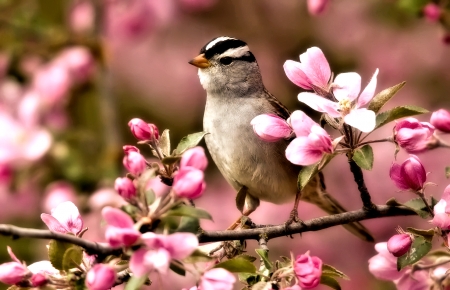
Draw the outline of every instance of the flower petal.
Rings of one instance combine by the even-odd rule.
[[[311,90],[311,88],[312,90],[311,83],[306,75],[303,70],[303,67],[301,63],[290,60],[287,60],[284,64],[283,66],[285,73],[289,80],[298,86],[304,89]]]
[[[375,128],[376,124],[376,116],[374,112],[370,110],[364,109],[366,108],[363,108],[359,109],[354,109],[350,111],[350,113],[345,116],[344,117],[344,122],[353,127],[358,129],[363,132],[370,132]]]
[[[300,55],[300,60],[303,66],[303,71],[306,75],[310,82],[315,86],[325,88],[328,86],[328,82],[331,76],[331,70],[328,62],[325,56],[320,48],[316,47],[311,47],[304,53]]]
[[[288,121],[292,127],[297,137],[304,136],[308,136],[310,132],[313,125],[318,124],[315,122],[307,115],[302,111],[298,110],[295,110],[291,115]]]
[[[103,208],[102,213],[103,218],[104,218],[108,225],[109,225],[120,228],[133,228],[134,224],[133,221],[130,216],[121,210],[107,206],[107,207]]]
[[[197,238],[194,234],[190,233],[176,233],[166,236],[165,246],[168,248],[172,258],[177,259],[183,259],[187,257],[194,252],[197,247],[199,243]]]
[[[357,107],[359,108],[363,106],[371,101],[374,95],[377,83],[377,76],[379,71],[377,68],[376,70],[370,81],[360,95],[357,101]]]
[[[286,158],[294,164],[306,166],[311,165],[321,160],[324,152],[316,148],[310,141],[309,137],[298,137],[291,142],[286,149]]]
[[[131,257],[129,265],[130,269],[135,276],[140,277],[141,277],[147,274],[151,269],[148,268],[144,261],[145,255],[147,252],[147,250],[142,248],[136,251],[135,251]]]
[[[67,232],[70,232],[76,235],[82,230],[83,226],[83,222],[77,207],[71,201],[67,201],[60,204],[55,208],[51,210],[51,215],[59,221],[59,223],[67,229]]]
[[[338,103],[336,103],[324,98],[313,93],[305,92],[303,92],[298,95],[298,99],[301,103],[302,102],[310,107],[315,110],[321,112],[326,113],[332,117],[337,118],[341,116],[340,112],[338,110]]]
[[[63,233],[65,233],[63,234],[70,232],[63,226],[62,226],[58,220],[52,216],[48,214],[44,213],[42,213],[41,216],[42,221],[46,224],[50,231],[54,232]]]
[[[279,140],[283,138],[286,138],[290,136],[292,132],[291,128],[285,120],[274,114],[263,114],[259,115],[252,119],[250,123],[253,127],[254,132],[262,139],[269,142],[274,142]]]
[[[360,75],[354,72],[348,73],[342,73],[337,75],[333,83],[333,92],[336,99],[340,101],[347,98],[351,101],[355,100],[358,96],[361,88],[361,79]]]

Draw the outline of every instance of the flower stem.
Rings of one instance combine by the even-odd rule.
[[[358,147],[365,146],[363,145],[374,143],[387,142],[391,142],[393,141],[392,138],[389,137],[387,138],[372,140],[360,143],[359,145],[358,143]]]
[[[370,194],[365,184],[362,170],[351,157],[349,154],[349,161],[350,169],[354,177],[354,179],[358,187],[363,204],[363,208],[366,210],[373,210],[376,206],[372,203]]]
[[[433,210],[427,201],[425,197],[423,192],[419,191],[417,193],[424,203],[427,209],[431,216],[432,217],[434,217],[434,212]]]

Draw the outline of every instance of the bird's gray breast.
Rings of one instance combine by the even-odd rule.
[[[274,113],[274,109],[266,99],[256,97],[230,98],[208,95],[204,118],[204,130],[209,133],[205,138],[206,144],[218,168],[230,184],[237,190],[242,186],[247,186],[249,194],[257,198],[277,204],[287,202],[294,198],[297,190],[297,177],[299,169],[288,161],[285,156],[287,141],[283,140],[276,142],[267,142],[260,139],[254,132],[250,123],[253,118],[261,114]]]

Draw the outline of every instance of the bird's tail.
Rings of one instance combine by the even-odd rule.
[[[316,205],[329,214],[338,214],[343,213],[347,211],[336,199],[326,192],[322,173],[320,172],[314,177],[302,191],[300,199],[314,204]],[[368,229],[358,222],[346,224],[342,226],[356,236],[366,241],[370,242],[374,242],[374,239],[370,233]]]

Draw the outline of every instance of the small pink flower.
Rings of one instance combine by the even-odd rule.
[[[325,153],[331,153],[333,150],[331,139],[327,132],[316,123],[303,112],[301,111],[295,111],[288,120],[292,127],[297,137],[290,143],[286,149],[286,158],[291,162],[298,165],[310,165],[320,161]]]
[[[322,272],[322,260],[315,256],[310,256],[308,251],[307,253],[302,255],[298,255],[293,263],[294,270],[295,274],[299,281],[299,284],[302,288],[309,289],[316,287],[319,283]]]
[[[141,238],[146,246],[134,252],[130,260],[130,268],[134,275],[140,277],[145,275],[154,270],[164,274],[166,273],[169,267],[171,259],[183,259],[191,255],[198,246],[198,239],[193,233],[176,233],[169,235],[161,235],[150,232],[141,235]]]
[[[10,256],[14,261],[0,264],[0,282],[11,285],[13,285],[27,279],[31,276],[31,273],[24,264],[21,263],[14,254],[8,245],[7,249]]]
[[[51,210],[51,215],[44,213],[41,214],[41,218],[43,222],[47,225],[50,230],[54,232],[65,233],[71,233],[76,235],[82,231],[83,227],[83,222],[80,215],[77,207],[70,201],[67,201],[60,204],[55,208]]]
[[[426,19],[430,22],[435,22],[439,21],[440,18],[442,13],[441,9],[437,4],[433,3],[429,3],[423,8],[423,12]]]
[[[54,63],[59,65],[65,68],[69,73],[72,79],[79,83],[87,81],[92,75],[94,71],[95,66],[95,62],[93,57],[89,50],[85,47],[81,46],[75,46],[73,47],[67,48],[64,50],[55,58]]]
[[[113,268],[107,265],[101,264],[97,264],[92,268],[90,269],[86,276],[85,284],[89,290],[107,290],[111,288],[114,284],[116,280],[116,273]]]
[[[70,27],[74,32],[79,33],[83,33],[88,32],[93,29],[94,25],[95,14],[95,10],[93,4],[89,1],[77,1],[71,8],[69,19],[69,23]]]
[[[411,246],[412,242],[411,236],[408,234],[397,234],[393,236],[388,240],[387,245],[388,251],[396,257],[400,257],[408,252]]]
[[[222,268],[213,268],[204,273],[201,278],[199,288],[202,290],[232,290],[233,286],[236,281],[236,279],[233,274],[226,270]]]
[[[394,131],[394,137],[396,142],[409,153],[420,153],[426,151],[429,143],[433,141],[434,126],[427,122],[420,122],[416,119],[411,117],[398,122],[395,126]]]
[[[450,111],[444,109],[440,109],[440,110],[433,112],[431,117],[430,119],[430,123],[438,130],[446,133],[450,133]]]
[[[376,278],[384,280],[393,281],[401,278],[405,273],[407,269],[403,269],[400,271],[397,270],[397,260],[388,250],[386,241],[382,243],[378,243],[375,245],[375,249],[378,253],[378,254],[369,259],[369,270]]]
[[[61,277],[59,270],[55,269],[52,265],[50,261],[45,260],[43,261],[39,261],[32,264],[28,266],[29,271],[33,274],[30,280],[33,287],[39,287],[44,285],[48,282],[48,278],[49,276],[56,277]]]
[[[126,146],[123,146],[124,153],[127,154],[130,152],[135,152],[139,153],[140,151],[137,147],[129,145],[124,145]]]
[[[361,78],[359,74],[353,72],[349,73],[344,73],[337,75],[332,85],[334,95],[337,101],[335,102],[314,93],[307,92],[303,92],[298,95],[298,100],[302,102],[317,111],[325,113],[334,118],[343,117],[345,123],[364,132],[370,132],[375,128],[376,122],[376,117],[374,112],[362,107],[369,103],[374,96],[377,82],[378,68],[365,88],[360,94],[361,86]]]
[[[403,190],[407,190],[418,191],[422,189],[426,180],[426,172],[419,158],[412,154],[409,158],[404,161],[401,165],[393,163],[390,169],[390,177],[397,187]]]
[[[179,170],[174,179],[173,185],[173,189],[175,193],[178,197],[185,198],[193,199],[197,198],[201,196],[206,187],[206,184],[204,180],[204,175],[203,171],[193,167],[187,166]]]
[[[187,166],[193,167],[203,171],[205,170],[208,164],[208,161],[203,148],[199,146],[192,148],[183,153],[182,157],[180,161],[180,168],[183,168]]]
[[[159,132],[157,127],[153,124],[149,124],[142,120],[137,118],[133,118],[135,119],[130,120],[128,124],[134,136],[139,140],[144,141],[151,140],[155,140],[159,139]]]
[[[33,87],[39,94],[44,102],[49,108],[61,103],[67,95],[72,84],[72,82],[68,71],[65,67],[55,63],[56,64],[51,63],[46,66],[41,67],[34,76],[33,81]]]
[[[147,168],[147,164],[145,159],[144,156],[137,152],[128,152],[123,159],[123,164],[125,167],[132,175],[137,176],[141,175],[146,169]]]
[[[430,221],[433,225],[438,227],[442,229],[443,230],[450,230],[450,185],[448,185],[444,190],[444,192],[441,199],[434,207],[434,218]]]
[[[324,12],[329,3],[330,0],[308,0],[307,2],[308,10],[311,15],[315,15],[315,16],[319,15]]]
[[[133,198],[137,196],[137,191],[135,186],[133,183],[133,181],[126,177],[122,178],[118,177],[115,181],[115,189],[119,194],[121,196],[126,200],[134,199]]]
[[[141,235],[141,233],[134,228],[134,223],[131,217],[127,214],[121,210],[107,206],[102,211],[102,215],[108,225],[106,229],[105,234],[106,239],[111,246],[114,247],[131,246],[138,240]]]
[[[292,129],[286,121],[278,116],[274,114],[263,114],[259,115],[252,119],[251,124],[255,133],[262,139],[269,142],[274,142],[280,140],[284,138],[288,138],[292,133]]]
[[[291,60],[286,61],[283,67],[288,78],[295,84],[306,90],[312,90],[316,87],[326,91],[328,91],[328,85],[331,75],[330,67],[321,49],[317,47],[311,47],[304,53],[300,55],[300,62],[296,62]]]

